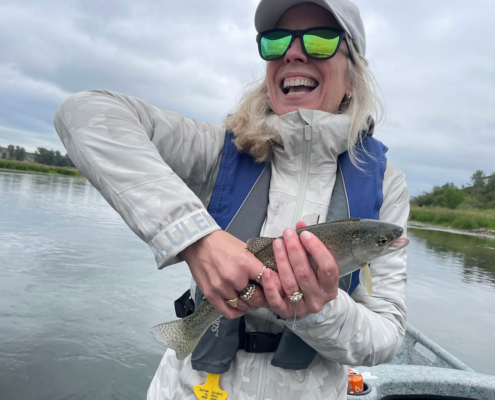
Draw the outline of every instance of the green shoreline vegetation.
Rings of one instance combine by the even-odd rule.
[[[453,227],[451,228],[466,230],[475,230],[484,229],[495,230],[495,210],[478,210],[460,209],[452,210],[439,207],[421,207],[411,204],[409,220],[435,225]]]
[[[434,186],[430,192],[424,192],[411,199],[411,209],[409,219],[413,221],[465,230],[495,230],[495,174],[487,176],[483,171],[478,170],[471,177],[471,185],[458,188],[452,183],[448,183],[442,186]]]
[[[81,177],[83,176],[76,168],[66,167],[62,167],[50,166],[42,164],[23,161],[10,160],[0,159],[0,169],[7,170],[30,173],[56,174],[60,175],[75,176]]]
[[[63,155],[58,151],[50,150],[39,146],[34,153],[29,153],[21,146],[8,145],[6,148],[0,146],[0,169],[4,170],[31,173],[52,174],[71,176],[83,176],[75,167],[67,154]]]

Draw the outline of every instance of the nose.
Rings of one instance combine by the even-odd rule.
[[[284,57],[284,62],[285,64],[296,63],[300,62],[303,63],[307,63],[307,57],[302,48],[300,38],[296,38],[289,49],[287,51]]]

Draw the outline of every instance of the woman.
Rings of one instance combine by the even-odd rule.
[[[104,91],[83,92],[68,99],[57,112],[55,126],[73,161],[124,219],[134,232],[151,245],[160,268],[186,259],[195,281],[205,296],[229,321],[244,316],[245,331],[278,334],[277,351],[258,352],[235,347],[232,358],[219,369],[208,367],[218,359],[215,348],[208,349],[191,363],[191,356],[181,361],[168,349],[149,388],[148,399],[196,399],[192,388],[205,383],[208,373],[220,373],[220,387],[233,399],[346,399],[347,365],[372,365],[390,361],[401,344],[405,330],[406,257],[404,250],[379,259],[372,265],[373,293],[369,298],[361,285],[350,294],[350,283],[339,286],[338,267],[328,251],[315,236],[297,238],[292,228],[324,221],[335,208],[332,204],[342,156],[348,157],[355,169],[367,171],[374,162],[360,147],[373,131],[371,115],[379,107],[373,93],[371,73],[366,69],[364,28],[356,6],[347,0],[315,0],[311,1],[261,0],[255,16],[260,55],[267,60],[266,78],[257,87],[246,93],[234,115],[226,120],[226,128],[234,132],[236,148],[261,163],[270,160],[269,203],[260,236],[284,236],[273,243],[279,274],[270,271],[245,249],[245,243],[219,228],[206,211],[215,190],[224,148],[225,128],[188,119],[172,112],[157,109],[138,99]],[[409,201],[404,176],[396,167],[386,162],[379,175],[376,218],[406,227]],[[247,301],[238,298],[250,279],[261,283]],[[313,256],[318,268],[315,274],[309,262],[306,251]],[[235,330],[221,340],[224,344],[239,334]],[[366,200],[371,194],[358,192],[351,195]],[[213,339],[224,328],[220,325],[212,330]],[[191,289],[196,300],[196,286],[193,281]],[[321,32],[304,31],[319,27]]]

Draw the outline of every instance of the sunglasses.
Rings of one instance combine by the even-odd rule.
[[[305,54],[311,58],[320,60],[331,59],[338,51],[343,38],[350,48],[347,35],[345,31],[341,29],[324,27],[309,28],[311,29],[301,30],[273,29],[262,32],[257,35],[258,50],[261,58],[267,61],[272,61],[284,57],[286,53],[296,38],[300,38],[302,48]],[[352,61],[354,56],[350,54]]]

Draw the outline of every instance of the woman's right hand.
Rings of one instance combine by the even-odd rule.
[[[234,308],[225,301],[240,297],[238,293],[245,288],[250,280],[255,280],[263,267],[262,263],[252,254],[245,249],[247,244],[224,231],[218,230],[202,238],[182,251],[181,255],[188,264],[193,277],[207,299],[222,315],[229,319],[239,318],[249,310],[268,306],[265,296],[261,287],[257,285],[257,289],[250,300],[246,302],[239,298],[238,310]]]

